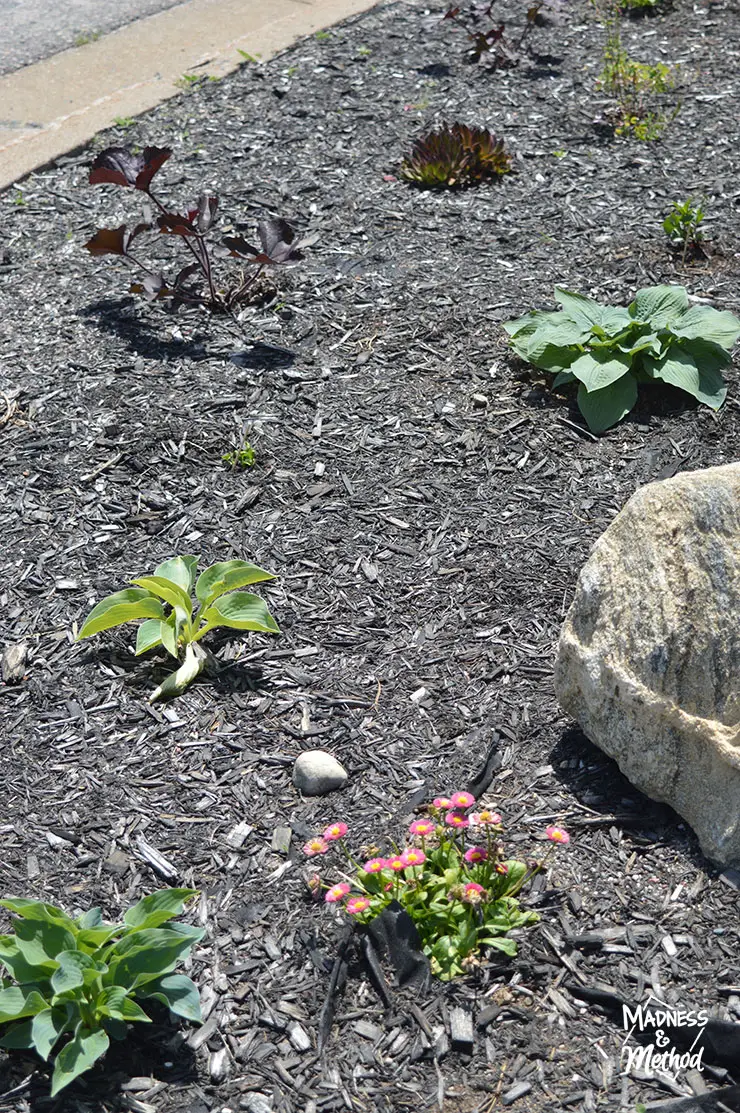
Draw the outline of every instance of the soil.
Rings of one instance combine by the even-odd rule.
[[[737,83],[740,19],[733,3],[677,4],[623,25],[624,44],[637,59],[680,64],[680,113],[657,142],[617,140],[603,122],[607,99],[595,90],[605,33],[592,8],[574,0],[563,22],[535,29],[531,55],[507,72],[464,63],[465,37],[416,1],[382,5],[270,60],[198,86],[0,196],[0,430],[3,545],[0,644],[29,647],[21,681],[0,685],[2,890],[116,917],[143,893],[175,882],[202,891],[191,916],[208,929],[189,966],[202,991],[208,1023],[199,1031],[143,1027],[57,1100],[49,1100],[47,1069],[19,1053],[0,1055],[0,1109],[15,1113],[403,1110],[616,1110],[708,1088],[737,1110],[737,1061],[671,1075],[621,1070],[622,1023],[574,990],[602,984],[633,1002],[649,994],[732,1021],[740,992],[736,873],[714,869],[679,816],[641,796],[557,708],[551,677],[556,640],[587,550],[640,484],[738,458],[738,371],[728,367],[729,400],[718,414],[667,388],[644,394],[628,419],[598,440],[586,432],[575,406],[509,357],[499,323],[536,307],[552,307],[555,283],[622,305],[642,286],[677,281],[713,305],[738,312]],[[495,777],[480,800],[503,813],[507,847],[520,857],[542,854],[545,824],[559,821],[572,835],[523,902],[541,913],[541,924],[522,933],[516,959],[493,959],[453,983],[393,989],[385,1006],[339,914],[308,899],[303,841],[337,818],[349,824],[351,846],[390,846],[425,799],[472,783],[496,740]],[[278,215],[317,240],[297,267],[279,269],[236,325],[192,307],[173,313],[129,296],[124,265],[81,250],[96,229],[138,219],[140,194],[86,183],[95,153],[121,143],[174,148],[155,183],[174,206],[209,188],[221,194],[222,229],[253,235],[257,219]],[[145,699],[167,670],[163,657],[133,657],[131,626],[78,644],[73,635],[93,603],[173,554],[200,552],[203,565],[238,556],[280,576],[261,591],[282,629],[279,637],[214,634],[215,667],[171,704],[150,706]],[[469,191],[421,192],[398,181],[398,165],[419,133],[443,119],[487,126],[504,135],[517,172]],[[672,201],[702,197],[707,214],[707,253],[682,265],[660,227]],[[302,800],[291,784],[292,762],[303,749],[330,750],[350,773],[340,794]],[[247,438],[257,454],[253,468],[237,471],[222,460]],[[473,1043],[456,1031],[462,1013],[473,1018]]]

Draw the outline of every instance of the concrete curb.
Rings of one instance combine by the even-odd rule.
[[[84,46],[70,49],[0,78],[0,98],[4,119],[0,120],[0,190],[20,180],[23,176],[89,141],[98,131],[112,125],[116,117],[134,117],[180,92],[175,82],[187,72],[221,77],[244,62],[239,49],[265,61],[297,39],[372,7],[378,0],[191,0],[184,4],[134,22]]]

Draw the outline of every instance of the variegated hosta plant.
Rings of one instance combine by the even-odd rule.
[[[276,579],[274,575],[248,562],[237,560],[216,563],[197,576],[198,556],[183,555],[170,558],[158,566],[152,574],[130,581],[134,586],[110,595],[97,604],[86,618],[78,635],[79,640],[132,621],[143,620],[137,634],[136,656],[161,645],[181,664],[150,696],[150,702],[178,694],[200,674],[206,662],[206,655],[197,643],[211,630],[220,627],[277,634],[280,629],[260,596],[237,589],[256,583]],[[191,595],[194,587],[198,604],[194,612]]]
[[[505,151],[503,139],[498,138],[487,129],[472,127],[457,123],[451,125],[443,124],[441,128],[416,141],[410,157],[403,162],[400,173],[403,179],[428,188],[447,188],[474,184],[486,178],[499,178],[511,170],[511,156]]]

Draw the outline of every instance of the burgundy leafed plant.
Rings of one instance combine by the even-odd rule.
[[[124,147],[110,147],[100,153],[91,166],[89,184],[112,184],[135,189],[145,194],[159,212],[155,220],[150,214],[130,231],[125,224],[115,229],[99,229],[84,246],[93,255],[119,255],[142,272],[144,278],[131,284],[130,290],[151,301],[169,298],[176,302],[204,305],[213,311],[232,312],[234,306],[247,300],[254,284],[266,267],[296,262],[303,258],[301,248],[315,240],[297,241],[295,232],[285,220],[277,217],[260,222],[256,230],[260,247],[255,247],[240,236],[226,236],[211,254],[207,240],[217,218],[219,200],[216,195],[203,193],[194,206],[183,214],[170,211],[152,191],[151,180],[172,154],[169,148],[147,147],[137,154]],[[180,238],[193,260],[182,268],[172,282],[133,252],[131,247],[140,235],[153,230]],[[248,276],[242,275],[223,289],[217,285],[213,259],[231,256],[253,267]],[[201,284],[190,282],[200,276]]]
[[[452,6],[443,15],[442,20],[454,23],[465,32],[470,43],[467,53],[467,61],[478,62],[485,56],[497,68],[515,67],[523,56],[525,42],[534,27],[547,19],[552,22],[560,22],[565,0],[534,0],[526,7],[524,24],[518,37],[512,38],[505,33],[505,24],[494,18],[493,11],[496,0],[471,0],[466,7]]]

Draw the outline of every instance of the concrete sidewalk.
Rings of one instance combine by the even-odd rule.
[[[372,7],[376,0],[191,0],[187,3],[134,22],[88,44],[58,54],[0,78],[0,190],[17,181],[31,171],[80,146],[119,117],[135,116],[180,92],[174,83],[186,73],[222,76],[244,62],[240,49],[264,61],[299,38]]]

